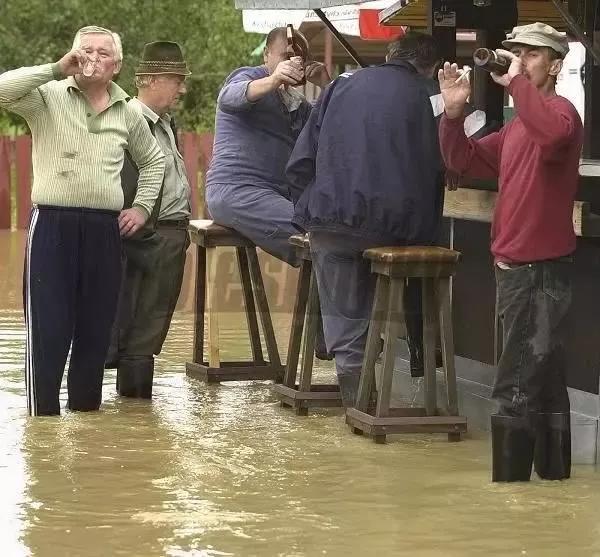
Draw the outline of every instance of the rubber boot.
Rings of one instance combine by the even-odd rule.
[[[338,382],[342,399],[343,408],[352,408],[355,406],[360,379],[360,374],[343,374],[338,376]]]
[[[154,361],[153,357],[140,357],[136,358],[121,358],[117,372],[117,391],[120,396],[135,398],[148,399],[152,398],[153,375],[154,369]]]
[[[529,417],[514,417],[495,414],[491,416],[492,444],[492,454],[493,458],[492,469],[492,482],[500,482],[530,481],[534,453],[535,437],[532,421]]]
[[[561,480],[570,478],[571,460],[571,446],[570,413],[541,413],[536,415],[536,440],[534,462],[535,470],[540,478],[548,480]]]

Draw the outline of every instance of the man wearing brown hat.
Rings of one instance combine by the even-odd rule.
[[[176,128],[169,112],[186,92],[185,80],[190,73],[178,43],[160,41],[147,44],[136,72],[137,97],[128,103],[142,114],[165,156],[165,175],[155,208],[144,228],[124,243],[125,264],[118,317],[113,328],[113,337],[108,366],[117,367],[117,390],[122,396],[148,398],[152,395],[154,356],[159,354],[167,334],[181,287],[187,250],[189,243],[187,230],[190,214],[190,191],[183,160],[178,148]],[[126,158],[121,176],[126,206],[135,196],[138,170],[130,157]]]
[[[540,478],[563,479],[570,477],[570,407],[566,384],[563,346],[565,321],[571,302],[571,257],[577,246],[571,217],[578,183],[578,167],[583,141],[583,127],[575,106],[555,92],[556,80],[569,47],[566,37],[548,25],[537,23],[515,28],[503,45],[507,50],[497,50],[499,55],[508,59],[510,66],[504,75],[492,74],[494,81],[505,88],[515,101],[516,117],[498,132],[479,140],[466,139],[463,128],[463,108],[471,92],[468,80],[460,79],[457,65],[446,63],[438,75],[446,109],[439,131],[443,154],[447,167],[470,177],[499,178],[499,191],[492,228],[492,251],[495,261],[498,311],[503,323],[503,351],[492,396],[498,402],[498,413],[492,416],[493,481],[528,481],[533,463]]]

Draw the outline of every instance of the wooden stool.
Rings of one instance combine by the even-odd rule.
[[[460,441],[460,435],[467,430],[466,418],[458,416],[458,406],[454,354],[450,292],[450,281],[460,257],[459,252],[439,247],[414,247],[376,248],[365,251],[364,256],[372,262],[372,272],[378,274],[373,306],[356,406],[346,411],[346,423],[352,427],[354,433],[371,435],[377,443],[385,443],[387,434],[402,433],[447,433],[449,441]],[[404,282],[406,278],[421,278],[423,286],[423,336],[425,375],[425,408],[390,408],[392,381],[395,356],[394,346],[404,319],[402,307]],[[446,409],[440,410],[437,403],[435,350],[438,316],[440,329],[446,384]],[[380,337],[385,322],[385,327],[382,371],[377,388],[377,405],[374,413],[369,413],[368,404],[376,383],[375,363],[378,356]]]
[[[193,361],[186,364],[187,375],[201,379],[209,383],[227,381],[250,380],[271,380],[280,381],[283,375],[283,368],[281,364],[255,244],[233,230],[216,224],[209,220],[196,220],[190,222],[189,227],[192,242],[197,245],[197,264],[194,351]],[[219,281],[217,275],[217,251],[218,247],[235,247],[241,281],[246,316],[252,353],[252,361],[239,361],[221,362],[219,350],[219,322],[218,303]],[[204,359],[204,326],[205,304],[208,297],[208,363]],[[256,314],[258,309],[269,359],[265,361],[262,350],[260,334]]]
[[[342,405],[338,384],[312,384],[315,341],[320,325],[320,306],[316,279],[312,270],[312,263],[308,237],[303,235],[295,235],[290,238],[289,243],[297,247],[297,252],[302,261],[300,268],[286,364],[283,384],[274,385],[273,390],[280,400],[282,406],[294,408],[298,415],[307,415],[309,408],[328,407],[338,407]],[[299,384],[296,384],[298,363],[302,343],[303,329],[304,331],[304,342],[302,364],[300,373]]]

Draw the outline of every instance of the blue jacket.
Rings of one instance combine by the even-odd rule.
[[[423,79],[409,63],[392,61],[380,66],[362,69],[352,74],[343,74],[323,92],[297,142],[287,167],[287,175],[296,204],[293,222],[298,228],[309,231],[325,230],[357,234],[377,241],[413,244],[430,243],[436,239],[439,223],[439,206],[442,166],[438,143],[437,128],[428,89]]]

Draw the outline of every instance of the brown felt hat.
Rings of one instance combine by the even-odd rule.
[[[191,75],[184,57],[180,46],[176,42],[160,41],[145,44],[142,57],[136,70],[135,75],[148,75],[171,74],[186,76]]]

